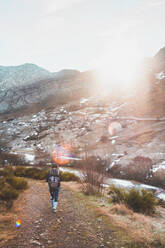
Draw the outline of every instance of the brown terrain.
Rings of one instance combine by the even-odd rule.
[[[14,217],[12,219],[13,222],[5,229],[9,229],[7,233],[0,242],[0,247],[5,248],[30,248],[37,247],[64,248],[88,247],[92,248],[105,247],[120,247],[113,237],[113,233],[103,221],[103,213],[92,211],[86,203],[85,200],[75,196],[75,193],[68,189],[67,183],[63,183],[61,189],[58,209],[57,213],[53,213],[49,199],[47,183],[37,181],[29,180],[29,189],[22,193],[19,198],[15,203],[13,208],[11,211]],[[22,225],[14,230],[15,221],[21,219]],[[11,229],[8,227],[12,225]]]
[[[52,212],[51,204],[49,200],[48,187],[46,182],[42,181],[28,180],[29,186],[27,190],[20,194],[19,198],[15,201],[11,210],[0,213],[0,248],[32,248],[36,247],[49,248],[99,248],[103,247],[108,248],[165,248],[164,238],[165,230],[165,220],[164,222],[165,208],[157,207],[156,213],[152,216],[146,216],[142,214],[136,213],[122,204],[111,204],[105,196],[101,197],[95,196],[86,196],[80,192],[81,184],[74,182],[63,182],[61,188],[57,213]],[[15,227],[16,220],[21,220],[21,227]]]

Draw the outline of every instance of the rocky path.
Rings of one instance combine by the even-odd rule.
[[[29,180],[30,188],[18,199],[16,203],[19,210],[17,214],[18,219],[22,220],[22,225],[17,230],[16,238],[1,246],[4,248],[31,248],[35,247],[50,248],[86,248],[119,247],[116,243],[111,232],[104,222],[102,214],[97,214],[86,206],[85,199],[84,200],[77,196],[72,191],[67,188],[67,184],[62,185],[59,200],[59,204],[57,213],[53,213],[49,199],[47,184],[40,181]]]

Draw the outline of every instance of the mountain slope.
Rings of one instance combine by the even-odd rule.
[[[59,72],[55,73],[51,73],[44,69],[32,64],[24,64],[24,65],[9,67],[0,66],[0,114],[11,113],[15,111],[29,109],[37,111],[40,111],[40,109],[53,104],[56,106],[58,104],[64,103],[72,98],[77,97],[83,92],[84,88],[88,88],[81,82],[85,79],[84,78],[79,71],[73,70],[63,70]]]

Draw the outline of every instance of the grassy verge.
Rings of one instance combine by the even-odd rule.
[[[14,200],[18,198],[19,194],[19,193],[28,188],[28,184],[26,180],[24,178],[16,177],[14,174],[12,169],[10,168],[6,168],[6,169],[2,171],[1,169],[0,174],[0,210],[2,211],[6,209],[10,209],[12,206]]]
[[[29,178],[39,180],[46,180],[49,170],[50,169],[44,169],[29,167],[19,166],[13,167],[9,166],[2,169],[0,171],[0,210],[9,209],[12,207],[13,203],[14,200],[18,198],[19,193],[23,190],[27,189],[28,186],[27,181],[25,178]],[[80,179],[72,173],[68,172],[61,172],[61,175],[62,181],[77,181]]]
[[[104,197],[92,196],[85,196],[81,191],[81,186],[77,183],[63,183],[73,191],[75,196],[79,199],[79,201],[84,203],[89,212],[93,213],[95,218],[101,218],[101,219],[106,227],[106,229],[111,231],[113,237],[111,242],[114,246],[126,248],[165,248],[165,229],[163,220],[165,212],[165,208],[157,207],[154,215],[148,216],[141,213],[136,213],[123,204],[121,203],[118,204],[110,202],[108,197],[102,196]]]

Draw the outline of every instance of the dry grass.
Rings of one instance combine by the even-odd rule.
[[[77,182],[62,182],[62,186],[63,184],[64,186],[69,188],[70,190],[78,192],[79,191],[81,191],[81,184]]]
[[[97,206],[98,215],[101,214],[108,217],[109,223],[117,232],[120,239],[125,233],[125,240],[139,244],[140,243],[142,244],[141,247],[165,247],[165,223],[164,219],[165,213],[165,208],[157,207],[156,214],[152,216],[148,216],[134,212],[123,204],[105,204],[102,207],[102,199],[98,197],[97,199],[93,197],[88,197],[88,201],[90,201],[93,205]],[[69,187],[72,191],[80,192],[81,188],[78,183],[68,183],[65,186]],[[158,246],[152,246],[153,243],[158,243]],[[107,201],[108,203],[108,198]],[[100,200],[100,205],[99,203]]]
[[[160,242],[161,244],[163,241],[162,237],[165,235],[165,226],[161,225],[161,220],[160,216],[146,216],[142,214],[135,213],[122,204],[116,204],[110,208],[110,213],[113,213],[114,220],[116,225],[122,229],[130,235],[132,239],[138,242],[142,241],[143,243],[148,244],[153,243],[155,240]],[[160,234],[160,226],[162,227],[161,230],[162,231]],[[161,209],[164,212],[165,214],[165,210]]]
[[[23,192],[21,192],[17,200],[15,201],[14,202],[12,207],[10,210],[6,210],[6,208],[3,209],[0,214],[0,247],[5,247],[4,244],[8,241],[13,239],[17,234],[17,230],[15,226],[16,222],[18,219],[19,213],[21,212],[22,206],[22,195],[27,194],[27,192],[30,190],[28,189]]]
[[[3,245],[6,241],[11,239],[15,237],[15,230],[14,226],[15,222],[15,219],[12,213],[7,213],[5,214],[0,214],[0,247],[3,247]]]
[[[115,204],[117,205],[113,205],[110,209],[110,213],[120,215],[133,215],[133,211],[129,209],[123,204]]]

